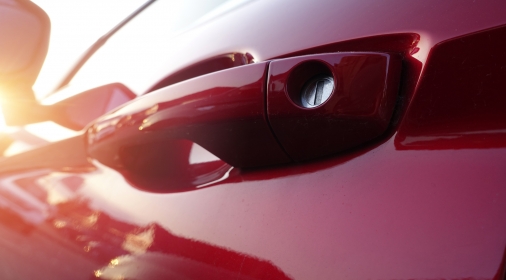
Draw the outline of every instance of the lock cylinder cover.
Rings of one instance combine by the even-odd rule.
[[[383,134],[387,129],[395,107],[401,72],[401,58],[397,54],[364,52],[343,53],[345,52],[311,55],[275,60],[269,64],[267,103],[267,116],[273,132],[281,145],[293,161],[304,161],[334,154],[358,146]]]

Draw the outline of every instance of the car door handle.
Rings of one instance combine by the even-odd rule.
[[[189,140],[200,145],[228,164],[242,168],[261,167],[311,159],[335,153],[364,143],[383,133],[387,128],[394,108],[399,80],[401,60],[396,55],[381,53],[336,53],[305,56],[251,64],[205,75],[170,86],[141,97],[92,123],[87,130],[88,153],[93,158],[114,169],[126,169],[143,154],[142,161],[148,164],[156,164],[157,149],[181,139]],[[152,153],[153,162],[146,157],[146,153]]]
[[[88,129],[88,150],[90,155],[106,165],[117,168],[125,168],[125,161],[131,161],[133,156],[127,151],[130,146],[151,145],[155,149],[157,143],[178,139],[186,139],[198,144],[232,166],[241,167],[252,167],[285,163],[290,161],[272,134],[265,118],[265,79],[268,63],[264,62],[217,72],[176,84],[141,97],[96,121]]]

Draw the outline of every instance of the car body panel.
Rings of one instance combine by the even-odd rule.
[[[504,24],[505,5],[500,1],[491,1],[479,4],[472,1],[456,1],[407,3],[397,0],[383,1],[379,3],[372,1],[320,1],[316,2],[302,1],[295,3],[287,0],[265,1],[234,1],[242,4],[218,16],[174,34],[173,28],[165,28],[170,22],[163,9],[156,9],[161,3],[155,3],[134,19],[115,35],[117,39],[111,38],[96,55],[97,59],[84,65],[81,71],[81,77],[76,77],[69,85],[95,87],[110,83],[121,82],[138,94],[144,94],[155,84],[171,74],[191,65],[220,55],[239,52],[249,52],[257,62],[280,57],[321,46],[359,38],[400,33],[414,33],[422,35],[418,45],[419,51],[413,56],[423,63],[431,47],[444,40]],[[378,51],[376,44],[369,44],[368,49],[350,49],[338,51]]]
[[[502,131],[506,125],[503,109],[503,34],[506,21],[506,3],[498,1],[481,2],[463,1],[425,2],[387,1],[378,2],[330,1],[293,3],[293,1],[253,1],[180,35],[162,60],[148,75],[129,85],[138,94],[179,69],[224,53],[249,52],[258,61],[297,55],[335,51],[385,51],[386,47],[398,48],[403,64],[398,102],[390,126],[382,136],[353,149],[318,160],[259,169],[232,169],[220,181],[192,191],[160,194],[139,190],[118,172],[86,156],[83,151],[84,135],[66,141],[65,151],[76,150],[75,157],[55,156],[45,165],[43,159],[57,152],[59,143],[32,152],[42,160],[34,164],[28,153],[1,160],[0,184],[8,178],[42,172],[32,183],[47,193],[47,204],[54,208],[54,214],[29,234],[0,224],[0,263],[4,264],[3,278],[20,278],[87,279],[91,277],[106,279],[206,278],[233,279],[504,279],[504,256],[506,245],[506,144]],[[477,57],[461,68],[462,59],[475,53]],[[482,94],[475,86],[487,81]],[[474,39],[478,42],[467,46],[471,50],[459,51]],[[489,107],[483,101],[494,101]],[[206,158],[205,152],[196,157]],[[466,115],[458,115],[466,108]]]

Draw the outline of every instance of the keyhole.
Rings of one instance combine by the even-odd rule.
[[[332,77],[328,76],[320,76],[310,80],[304,87],[302,91],[301,101],[303,107],[310,108],[318,106],[322,104],[329,99],[332,92],[334,88],[334,81]]]

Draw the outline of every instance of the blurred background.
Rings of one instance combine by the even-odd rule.
[[[148,0],[67,0],[63,1],[45,0],[31,0],[45,11],[51,19],[51,35],[48,53],[42,69],[34,86],[35,95],[39,98],[45,96],[53,90],[55,85],[64,74],[73,66],[76,61],[85,51],[90,46],[100,37],[147,1]]]

